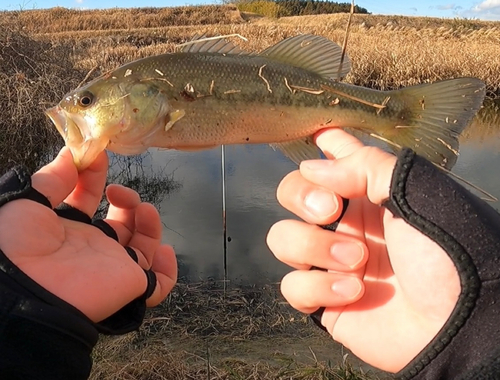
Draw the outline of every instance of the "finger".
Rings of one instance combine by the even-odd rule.
[[[152,264],[152,269],[155,273],[157,278],[157,285],[152,295],[147,300],[147,306],[152,307],[157,305],[162,302],[171,291],[176,284],[178,275],[176,258],[174,250],[170,245],[161,245],[157,250],[154,256]]]
[[[61,203],[75,187],[78,177],[78,172],[73,162],[73,158],[69,149],[65,147],[63,147],[55,159],[32,175],[32,187],[47,197],[53,207],[55,207]]]
[[[364,286],[362,282],[359,278],[316,270],[308,271],[303,271],[299,270],[287,274],[283,279],[281,283],[281,289],[282,293],[292,307],[304,313],[312,313],[321,307],[335,307],[344,306],[355,302],[361,298],[364,292]]]
[[[115,230],[119,238],[120,245],[128,245],[135,229],[135,214],[137,206],[141,203],[140,195],[135,191],[124,186],[112,184],[106,188],[106,196],[110,204],[107,213],[106,220]]]
[[[364,146],[364,145],[359,139],[339,128],[333,128],[329,129],[326,129],[319,132],[314,136],[316,145],[322,150],[327,158],[331,159],[335,159],[349,156]]]
[[[321,225],[334,222],[340,215],[342,211],[342,203],[340,197],[330,190],[309,181],[304,178],[299,171],[294,171],[285,176],[278,186],[277,193],[277,198],[281,205],[307,222]]]
[[[314,267],[338,271],[352,271],[364,266],[368,257],[368,249],[363,243],[352,237],[325,230],[317,226],[294,220],[284,220],[278,222],[272,226],[267,237],[267,244],[278,260],[296,269],[307,270]]]
[[[108,158],[106,152],[102,151],[97,157],[88,167],[79,173],[76,186],[70,194],[66,197],[65,202],[92,217],[100,203],[105,185],[106,181],[108,165]]]
[[[160,216],[156,208],[152,204],[146,203],[141,203],[136,207],[135,214],[135,230],[129,242],[129,245],[141,251],[149,264],[147,268],[143,269],[149,269],[152,264],[154,255],[160,244],[161,240],[162,226]]]
[[[375,204],[380,204],[389,197],[389,193],[392,174],[396,161],[396,157],[377,148],[373,147],[361,147],[349,155],[344,157],[333,160],[312,160],[302,162],[300,166],[300,173],[307,180],[323,187],[345,198],[353,198],[367,196],[370,201]],[[343,153],[349,148],[344,148]]]

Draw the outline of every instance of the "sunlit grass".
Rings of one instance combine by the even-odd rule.
[[[235,288],[230,287],[225,292],[221,283],[213,282],[191,284],[179,284],[160,307],[150,310],[141,329],[137,332],[118,337],[105,337],[101,339],[94,353],[94,365],[91,380],[167,379],[172,380],[241,380],[287,380],[291,379],[314,380],[370,380],[381,379],[372,371],[362,370],[352,356],[343,353],[327,334],[317,328],[308,317],[292,310],[284,301],[275,285],[258,288],[250,286]],[[331,350],[330,357],[337,360],[319,360],[316,355],[320,347],[323,352]],[[300,357],[295,353],[299,350],[303,353]],[[292,345],[294,349],[284,350]]]
[[[322,35],[339,43],[343,40],[347,15],[325,15],[267,19],[239,13],[234,6],[207,6],[201,7],[119,9],[96,11],[81,11],[58,8],[42,11],[0,12],[0,148],[0,163],[2,168],[15,163],[27,163],[34,168],[63,141],[43,115],[43,110],[61,99],[64,93],[77,86],[88,71],[94,70],[94,76],[133,60],[152,55],[172,52],[177,44],[187,41],[195,34],[222,35],[238,33],[248,38],[248,42],[234,41],[249,51],[259,51],[287,37],[303,33]],[[92,379],[319,379],[345,379],[359,380],[372,378],[341,359],[331,363],[314,359],[304,364],[292,356],[281,356],[279,364],[262,361],[213,357],[216,347],[272,337],[273,343],[279,345],[278,339],[310,336],[318,333],[305,318],[284,305],[274,290],[235,289],[224,295],[218,288],[185,284],[178,287],[161,308],[152,311],[139,332],[116,338],[103,338],[95,352],[95,364]],[[497,57],[500,40],[500,23],[471,20],[355,15],[347,49],[353,68],[345,81],[382,90],[460,76],[475,76],[486,82],[489,97],[500,96],[500,61]],[[124,168],[113,180],[135,187],[148,200],[154,203],[176,185],[170,177],[152,177],[130,172],[130,161],[125,161]],[[474,128],[466,130],[465,138],[479,135],[483,138],[498,133],[498,104],[481,111]],[[210,339],[215,336],[221,339],[216,342]]]

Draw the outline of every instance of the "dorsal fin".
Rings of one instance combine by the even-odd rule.
[[[249,54],[231,42],[227,40],[222,36],[219,38],[213,38],[211,37],[207,38],[205,34],[201,35],[195,35],[189,43],[181,45],[180,52],[189,53],[208,53],[227,54],[238,55]]]
[[[304,34],[288,38],[262,51],[259,55],[271,58],[276,61],[284,63],[305,69],[315,73],[325,78],[336,80],[346,76],[350,70],[350,61],[346,54],[339,73],[342,53],[342,48],[334,42],[323,37],[308,34]]]

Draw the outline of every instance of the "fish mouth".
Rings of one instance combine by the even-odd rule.
[[[95,138],[89,133],[90,129],[86,120],[81,117],[76,117],[71,115],[58,105],[45,111],[45,114],[49,117],[64,140],[66,145],[70,150],[72,154],[75,166],[81,171],[88,167],[107,146],[108,140],[100,138]]]

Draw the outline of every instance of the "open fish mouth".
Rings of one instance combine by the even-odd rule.
[[[49,117],[64,140],[66,145],[70,150],[72,154],[74,162],[79,171],[86,168],[93,162],[100,152],[104,150],[108,144],[108,140],[104,139],[96,139],[84,132],[89,131],[86,120],[80,117],[77,123],[64,109],[58,105],[45,111],[46,115]]]
[[[66,144],[70,143],[75,144],[81,144],[84,140],[77,125],[73,121],[60,106],[55,106],[45,111],[46,115],[49,117],[56,127],[56,128],[65,141]]]

